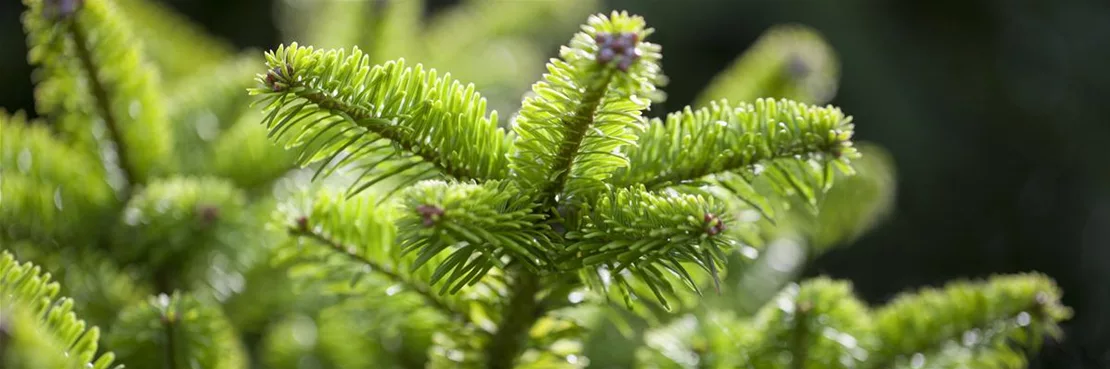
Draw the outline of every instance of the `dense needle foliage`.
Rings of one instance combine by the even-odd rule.
[[[893,167],[881,148],[853,141],[854,119],[829,102],[839,73],[835,56],[817,33],[797,24],[773,28],[708,86],[695,105],[669,112],[651,112],[652,105],[666,98],[662,51],[644,18],[621,11],[602,12],[593,2],[471,0],[425,19],[420,1],[318,1],[285,3],[279,13],[289,42],[266,52],[237,51],[159,5],[145,0],[26,0],[23,21],[34,67],[39,118],[0,111],[0,363],[5,368],[398,368],[570,368],[593,367],[692,368],[1017,368],[1070,314],[1053,282],[1039,273],[999,276],[906,293],[884,306],[867,306],[853,295],[850,284],[823,277],[793,282],[807,261],[829,248],[849,243],[882,218],[891,201]],[[545,52],[564,40],[551,34],[571,35],[544,67]]]

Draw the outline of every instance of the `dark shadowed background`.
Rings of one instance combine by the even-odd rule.
[[[1076,310],[1076,315],[1067,325],[1065,342],[1049,344],[1034,366],[1040,368],[1110,368],[1110,100],[1110,0],[971,0],[892,1],[870,0],[803,1],[709,0],[609,0],[610,7],[641,14],[658,30],[652,39],[665,49],[664,67],[670,78],[668,107],[688,104],[707,81],[772,25],[787,22],[805,23],[821,31],[839,54],[843,77],[834,103],[855,117],[859,140],[878,142],[893,154],[899,174],[896,213],[879,228],[852,245],[824,255],[808,273],[851,279],[862,296],[877,304],[904,289],[1003,272],[1042,271],[1054,277],[1065,291],[1064,302]],[[268,0],[163,0],[215,33],[243,47],[270,48],[279,43]],[[22,8],[17,0],[0,1],[0,108],[33,112],[31,79],[19,18]],[[430,0],[434,8],[451,5],[451,0]]]

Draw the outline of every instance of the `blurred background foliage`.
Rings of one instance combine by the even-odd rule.
[[[804,264],[801,276],[827,275],[851,280],[857,293],[873,304],[887,301],[900,291],[963,277],[981,277],[992,273],[1040,270],[1055,278],[1064,290],[1064,303],[1074,308],[1076,316],[1065,324],[1066,342],[1048,344],[1034,368],[1110,368],[1110,202],[1110,123],[1110,106],[1098,100],[1110,95],[1110,76],[1105,61],[1110,59],[1110,2],[1097,0],[1025,1],[890,1],[868,0],[815,1],[705,0],[692,1],[606,0],[605,8],[625,9],[643,16],[658,30],[652,39],[664,47],[667,97],[655,115],[697,101],[708,82],[770,27],[793,22],[817,29],[837,53],[840,80],[831,102],[855,117],[858,139],[882,145],[897,168],[892,215],[868,233],[817,236],[825,241],[850,243]],[[291,13],[283,0],[164,0],[169,5],[238,48],[266,49],[284,41],[292,30],[278,28]],[[0,2],[0,108],[33,112],[30,71],[18,16],[22,10],[19,1]],[[486,67],[469,46],[417,40],[413,57]],[[358,348],[312,346],[309,341],[301,347],[269,347],[275,352],[326,352]],[[276,331],[300,336],[298,315],[292,315]],[[256,334],[250,315],[229,319],[247,334]],[[423,11],[431,17],[453,0],[429,0]],[[360,325],[324,325],[319,328],[352,331],[365,329]],[[552,37],[552,46],[564,41],[565,32],[521,37]],[[506,80],[519,73],[541,72],[504,68]],[[487,95],[515,96],[520,92],[492,90]],[[482,26],[444,22],[445,28]],[[513,5],[514,0],[497,0],[492,7]],[[581,0],[564,0],[568,9]],[[514,47],[511,40],[495,47]],[[272,279],[261,269],[259,279]],[[542,65],[530,60],[517,65]],[[321,353],[321,360],[338,355]]]

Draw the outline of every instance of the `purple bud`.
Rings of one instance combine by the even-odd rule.
[[[597,57],[597,61],[604,64],[612,61],[616,54],[613,49],[609,48],[603,48],[599,50]]]
[[[634,33],[621,33],[611,44],[615,51],[620,53],[624,53],[631,49],[635,48],[635,46],[638,40],[638,35]]]
[[[621,59],[617,66],[619,70],[627,72],[631,65],[635,62],[635,58],[627,57],[628,56],[621,58]]]
[[[218,207],[205,205],[200,207],[199,212],[199,217],[203,225],[209,225],[219,219],[220,211]]]
[[[439,217],[444,216],[444,210],[436,206],[432,205],[421,205],[416,208],[416,210],[421,216],[423,218],[422,221],[423,226],[430,227],[435,224]]]
[[[602,33],[600,32],[595,35],[594,41],[599,45],[605,46],[612,42],[613,36],[608,33]]]
[[[48,0],[46,3],[46,11],[49,16],[56,18],[67,18],[71,16],[82,6],[83,6],[84,0]]]

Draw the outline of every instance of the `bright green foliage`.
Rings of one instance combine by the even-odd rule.
[[[409,181],[430,178],[440,173],[459,179],[494,179],[505,177],[505,153],[508,147],[506,136],[496,125],[496,115],[487,114],[484,99],[474,91],[474,85],[464,85],[446,75],[439,77],[435,70],[426,71],[419,65],[407,69],[403,60],[372,67],[363,52],[356,48],[348,54],[343,51],[319,51],[294,44],[267,54],[267,63],[272,71],[259,78],[265,87],[253,89],[251,93],[261,95],[267,114],[264,123],[279,142],[284,142],[286,147],[299,147],[301,165],[322,161],[334,168],[352,164],[362,171],[361,179],[352,184],[351,194],[394,176],[403,174]]]
[[[1059,337],[1062,333],[1054,323],[1070,317],[1072,311],[1058,304],[1060,292],[1053,282],[1042,276],[1033,274],[1026,276],[1000,276],[992,278],[987,285],[977,285],[966,282],[953,282],[941,289],[926,289],[917,294],[900,296],[875,313],[876,335],[885,345],[874,353],[870,367],[881,368],[891,363],[901,367],[910,367],[916,359],[908,353],[930,354],[943,351],[948,360],[962,361],[962,365],[979,364],[991,364],[997,366],[1007,363],[1020,365],[1024,358],[1018,348],[1038,349],[1042,336]],[[960,362],[951,362],[937,367],[953,367]],[[958,355],[952,351],[970,351]]]
[[[454,314],[462,308],[461,302],[438,296],[430,290],[430,268],[415,268],[412,255],[404,255],[400,246],[391,242],[396,236],[395,220],[398,216],[393,209],[376,206],[377,200],[371,196],[363,195],[349,198],[330,192],[322,192],[300,207],[286,210],[283,215],[283,224],[291,234],[302,236],[287,241],[296,244],[291,247],[282,248],[277,257],[279,262],[296,261],[298,265],[292,272],[297,276],[314,284],[323,284],[328,291],[344,294],[361,293],[360,286],[376,288],[381,284],[372,282],[359,283],[360,279],[385,277],[390,284],[397,284],[401,289],[395,292],[407,291],[416,293],[426,299],[428,304],[448,314]],[[365,273],[365,267],[376,273],[371,274]]]
[[[760,99],[754,105],[744,104],[734,108],[726,101],[713,102],[710,107],[693,111],[688,108],[681,113],[671,113],[665,121],[656,119],[629,154],[632,163],[622,175],[621,183],[642,183],[653,189],[682,184],[700,185],[704,181],[715,182],[722,189],[749,203],[768,218],[774,218],[773,205],[766,194],[800,195],[815,207],[819,194],[831,187],[836,172],[851,173],[849,159],[859,157],[850,140],[853,130],[852,120],[835,107],[821,108],[786,100],[777,101]],[[771,188],[761,190],[753,187],[758,177]],[[713,156],[694,151],[691,147],[703,148],[719,155]]]
[[[696,100],[699,105],[726,98],[732,101],[750,101],[759,98],[783,98],[821,105],[831,100],[836,91],[839,69],[834,52],[817,31],[803,25],[789,24],[770,28],[740,57],[713,79]]]
[[[226,181],[212,178],[192,178],[182,177],[169,180],[162,180],[152,183],[134,196],[123,211],[122,217],[113,231],[114,252],[120,260],[139,262],[146,267],[145,274],[153,279],[160,290],[167,291],[177,288],[187,288],[191,286],[184,282],[202,280],[210,267],[210,261],[214,254],[238,246],[243,236],[238,234],[246,221],[243,212],[246,201],[244,194]]]
[[[560,53],[562,59],[552,61],[543,80],[533,86],[534,97],[526,98],[515,122],[514,131],[519,137],[514,146],[513,168],[523,187],[541,189],[539,200],[547,207],[560,197],[574,203],[579,198],[601,189],[614,170],[627,165],[627,159],[613,153],[622,146],[632,143],[642,123],[639,117],[650,101],[645,97],[655,89],[653,83],[659,71],[659,45],[641,41],[653,32],[645,27],[641,18],[615,14],[612,18],[596,16],[590,18],[587,24]],[[615,48],[597,41],[602,37],[614,38],[630,43],[630,48],[611,62],[602,62],[597,59],[603,52],[614,53]],[[626,34],[632,37],[625,41]]]
[[[448,282],[444,284],[440,292],[456,292],[464,286],[476,283],[494,266],[504,268],[502,257],[508,255],[535,271],[553,268],[551,254],[554,247],[550,232],[544,227],[534,225],[544,217],[534,212],[535,207],[527,195],[511,182],[490,181],[480,185],[461,184],[453,186],[443,182],[430,182],[418,183],[406,191],[403,205],[406,210],[397,222],[402,248],[407,252],[416,252],[413,268],[422,266],[440,253],[462,243],[466,244],[451,251],[451,255],[436,267],[430,282],[435,284],[445,277]]]
[[[99,328],[87,326],[73,311],[74,303],[71,299],[58,296],[60,286],[52,281],[49,273],[43,273],[39,267],[29,263],[19,263],[8,251],[0,251],[0,362],[7,368],[30,369],[63,368],[78,368],[85,367],[101,369],[111,368],[115,356],[111,353],[98,353]]]
[[[599,7],[597,0],[547,1],[464,0],[422,20],[425,10],[423,1],[393,0],[359,1],[331,0],[278,2],[285,40],[325,48],[348,48],[356,46],[368,54],[372,65],[396,59],[419,60],[425,67],[451,71],[459,79],[474,83],[489,99],[489,105],[499,111],[515,110],[520,105],[520,97],[537,75],[543,72],[542,65],[549,51],[563,41],[563,35],[573,31],[584,17]],[[495,69],[490,67],[490,60],[497,60]]]
[[[887,205],[889,164],[880,159],[865,166],[867,175],[840,194],[828,192],[855,174],[852,161],[861,157],[852,140],[854,121],[835,107],[820,107],[788,99],[756,99],[752,104],[716,99],[703,109],[688,107],[663,119],[644,119],[660,78],[660,47],[643,40],[652,33],[640,17],[614,12],[592,16],[548,68],[511,122],[513,135],[503,135],[473,87],[443,89],[463,84],[393,59],[378,65],[358,48],[323,51],[292,44],[267,53],[269,70],[258,78],[264,125],[286,147],[299,148],[301,164],[316,165],[316,176],[351,172],[358,177],[345,192],[359,199],[344,206],[331,194],[300,216],[286,217],[286,228],[317,247],[282,248],[283,262],[299,262],[305,279],[344,292],[371,296],[381,290],[355,271],[360,267],[426,301],[442,315],[474,324],[490,335],[465,336],[466,326],[443,325],[443,338],[430,347],[430,367],[576,367],[583,323],[602,315],[613,297],[622,298],[635,317],[660,322],[675,321],[672,311],[682,312],[695,321],[719,316],[722,303],[701,307],[687,291],[700,292],[712,281],[714,290],[735,291],[753,280],[742,269],[754,258],[757,265],[783,268],[756,256],[765,247],[799,235],[796,268],[810,255],[868,228]],[[780,367],[799,360],[807,367],[852,367],[866,360],[872,334],[868,308],[853,298],[846,284],[817,279],[767,305],[754,295],[760,313],[751,319],[736,317],[732,321],[755,333],[715,333],[714,337],[734,337],[731,345],[713,341],[712,348],[742,356],[710,356],[712,366]],[[350,365],[321,345],[273,346],[277,350],[323,358],[336,365]],[[835,224],[820,216],[829,209],[826,195],[834,195],[832,205],[857,209]],[[574,319],[552,318],[590,303],[602,308]],[[386,179],[392,182],[379,196],[361,197]],[[720,277],[728,267],[742,270],[723,287]],[[563,324],[554,339],[535,332]],[[872,188],[879,195],[858,200]]]
[[[789,285],[811,258],[833,246],[848,243],[880,220],[890,204],[893,170],[880,148],[853,143],[854,119],[826,103],[835,89],[836,58],[815,32],[796,26],[776,27],[710,85],[695,104],[654,120],[643,114],[664,97],[660,47],[647,40],[653,33],[642,18],[622,12],[596,13],[597,2],[467,0],[426,17],[422,1],[286,1],[280,26],[291,42],[267,53],[237,51],[162,7],[143,0],[28,0],[24,17],[42,121],[28,122],[20,115],[0,114],[0,240],[3,251],[45,267],[66,286],[49,285],[36,269],[0,262],[0,269],[36,276],[15,280],[0,272],[0,302],[14,306],[0,314],[0,358],[7,368],[82,366],[95,358],[97,331],[76,320],[73,310],[110,332],[105,343],[131,368],[331,368],[840,367],[951,367],[974,362],[1023,364],[1020,349],[1035,347],[1067,314],[1052,283],[1041,276],[1003,277],[905,296],[885,307],[866,307],[852,296],[848,284],[821,278]],[[585,23],[544,67],[544,60],[583,19]],[[81,301],[53,300],[58,290]],[[44,290],[48,298],[25,299]]]
[[[170,295],[151,296],[147,301],[137,303],[120,312],[120,319],[111,330],[106,341],[108,346],[113,348],[122,363],[135,367],[165,363],[167,368],[210,369],[233,369],[246,367],[245,354],[242,347],[230,325],[218,307],[207,304],[191,296],[175,293]]]
[[[690,264],[696,265],[716,278],[718,269],[723,269],[724,253],[732,247],[723,234],[731,218],[717,202],[695,195],[672,193],[652,194],[641,188],[619,190],[603,196],[585,219],[587,225],[566,235],[571,242],[563,256],[565,266],[576,268],[603,266],[603,269],[590,270],[587,278],[596,281],[596,286],[601,287],[607,274],[617,287],[631,289],[626,278],[632,277],[644,281],[657,299],[667,307],[665,294],[673,296],[677,290],[670,282],[685,282],[689,288],[699,291],[699,284],[687,270]],[[681,281],[675,280],[672,276],[681,276]],[[633,294],[630,290],[627,294],[630,300]],[[631,276],[623,275],[627,269]]]
[[[87,248],[60,247],[44,247],[40,244],[19,241],[2,243],[3,252],[9,252],[18,260],[51,267],[43,270],[50,273],[53,280],[60,284],[60,294],[73,299],[75,308],[89,324],[107,328],[114,321],[119,310],[136,299],[142,298],[151,292],[145,281],[136,281],[130,270],[122,269],[101,251]]]
[[[103,171],[98,163],[61,142],[40,122],[29,122],[21,115],[10,115],[0,110],[0,180],[0,230],[4,231],[0,238],[17,239],[72,241],[90,236],[87,232],[101,229],[103,217],[94,215],[104,210],[112,208],[117,201],[113,190],[105,181]]]
[[[173,146],[163,101],[159,99],[160,81],[148,66],[127,20],[111,1],[82,1],[64,2],[24,0],[30,10],[23,17],[30,47],[29,61],[38,67],[39,90],[38,94],[39,111],[61,126],[77,140],[86,141],[94,136],[86,126],[94,122],[104,131],[104,138],[96,137],[98,145],[112,152],[125,180],[134,183],[143,183],[154,176],[165,172],[171,164],[170,157]]]
[[[647,334],[646,346],[636,355],[645,368],[919,368],[998,367],[1017,368],[1025,366],[1025,357],[1021,350],[1037,350],[1042,335],[1060,336],[1056,323],[1070,316],[1070,310],[1058,304],[1058,291],[1051,281],[1039,274],[994,277],[978,282],[953,282],[941,289],[925,289],[915,294],[906,294],[875,310],[867,307],[853,297],[848,283],[819,278],[789,287],[751,318],[739,318],[718,311],[704,317],[713,321],[700,323],[688,317]]]

